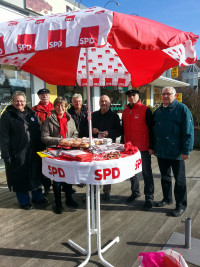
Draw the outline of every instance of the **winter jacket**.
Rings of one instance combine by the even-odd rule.
[[[109,109],[107,113],[102,114],[100,110],[92,113],[92,128],[96,128],[100,131],[108,131],[108,138],[111,138],[115,143],[116,138],[120,136],[122,128],[121,130],[120,120],[118,114],[114,112]],[[94,135],[92,136],[96,137],[99,135]]]
[[[88,125],[88,121],[87,117],[88,115],[88,111],[86,106],[82,105],[81,110],[80,116],[76,111],[75,109],[72,105],[71,107],[68,111],[68,112],[72,117],[75,122],[78,133],[80,138],[84,137],[88,137],[89,135]]]
[[[41,150],[42,144],[40,139],[41,129],[41,124],[36,113],[26,106],[25,108],[25,112],[20,112],[11,105],[7,107],[0,120],[1,128],[1,153],[5,163],[7,180],[9,189],[18,192],[26,192],[38,188],[41,184],[41,174],[42,176],[41,160],[36,152]]]
[[[43,105],[42,106],[41,101],[38,103],[39,104],[33,107],[32,108],[37,114],[40,120],[42,125],[44,124],[45,119],[51,115],[52,114],[52,110],[54,110],[54,107],[52,103],[50,101],[51,106],[51,110],[47,112]]]
[[[152,133],[152,113],[150,109],[146,106],[142,104],[140,100],[138,102],[131,107],[129,103],[123,111],[122,117],[124,134],[124,142],[126,142],[131,141],[132,145],[136,146],[138,147],[140,151],[148,151],[152,146],[152,138],[153,140]]]
[[[57,119],[56,113],[54,111],[53,114],[45,120],[44,125],[43,123],[41,137],[42,142],[48,146],[54,145],[58,145],[63,138],[64,137],[60,136],[60,125]],[[78,131],[77,131],[75,123],[71,116],[67,113],[66,112],[67,120],[67,131],[66,138],[74,137],[78,137]]]
[[[153,128],[155,139],[155,143],[154,150],[156,156],[161,158],[176,159],[181,160],[181,154],[188,155],[193,147],[194,135],[193,120],[192,115],[190,111],[187,106],[179,102],[175,99],[169,106],[163,108],[163,104],[154,112],[153,119],[154,124]]]

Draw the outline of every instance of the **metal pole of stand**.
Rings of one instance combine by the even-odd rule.
[[[187,249],[191,249],[191,218],[186,218],[185,225],[185,246]]]
[[[185,223],[185,248],[190,249],[191,249],[191,218],[187,217],[189,218],[187,218],[184,220],[181,221],[184,223]]]

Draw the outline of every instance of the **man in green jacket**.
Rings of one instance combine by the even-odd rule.
[[[187,205],[187,194],[185,170],[185,160],[190,158],[190,152],[193,148],[194,134],[192,114],[185,104],[179,103],[176,99],[176,90],[172,87],[165,87],[162,91],[162,105],[154,112],[153,119],[153,128],[155,141],[154,148],[151,152],[157,156],[159,168],[161,173],[161,183],[163,194],[163,199],[155,204],[158,207],[163,207],[173,203],[172,194],[172,185],[171,168],[174,174],[175,182],[174,193],[176,204],[176,208],[169,215],[176,217],[182,215],[186,209]]]

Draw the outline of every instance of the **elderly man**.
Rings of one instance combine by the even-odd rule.
[[[101,133],[101,136],[107,138],[111,138],[113,142],[115,142],[117,137],[121,136],[121,129],[120,120],[118,114],[110,110],[110,98],[106,95],[102,95],[100,98],[99,104],[100,106],[100,110],[92,113],[92,132],[94,137],[98,137],[98,134]],[[111,200],[110,199],[111,185],[104,185],[103,187],[104,195],[103,199],[107,201]]]
[[[40,101],[37,105],[32,108],[37,114],[42,124],[42,126],[45,120],[45,119],[51,115],[51,111],[54,110],[54,106],[53,105],[50,101],[50,91],[48,89],[44,88],[42,89],[40,89],[37,93],[40,100]]]
[[[51,115],[52,110],[54,110],[54,106],[53,105],[50,101],[50,92],[48,89],[45,88],[41,89],[37,92],[40,102],[35,106],[31,108],[36,112],[43,126],[45,119]],[[44,187],[44,194],[46,197],[49,193],[51,185],[51,180],[48,178],[44,176],[43,176],[42,180],[42,184]]]
[[[79,94],[74,94],[72,97],[72,105],[70,109],[68,111],[70,115],[71,115],[75,122],[77,130],[79,134],[80,135],[78,137],[82,138],[83,137],[87,137],[89,136],[88,127],[87,112],[88,114],[87,108],[86,106],[82,104],[82,96]]]
[[[176,208],[168,214],[175,217],[182,215],[186,209],[187,205],[187,194],[185,170],[185,160],[190,158],[190,152],[193,147],[194,131],[193,126],[193,120],[191,112],[184,104],[177,102],[176,97],[176,90],[172,87],[165,87],[162,91],[162,104],[155,112],[153,118],[154,125],[153,127],[155,139],[154,152],[157,157],[159,167],[161,174],[161,183],[163,194],[163,200],[156,203],[156,207],[163,207],[173,203],[172,194],[172,185],[171,168],[174,175],[175,181],[174,194],[176,202]]]
[[[127,98],[129,103],[124,110],[122,116],[124,135],[122,139],[124,138],[124,142],[130,141],[133,146],[137,146],[141,153],[142,167],[142,173],[144,181],[144,187],[145,201],[143,209],[148,211],[152,208],[153,204],[152,202],[154,198],[154,184],[151,165],[151,157],[150,152],[153,147],[153,137],[152,124],[153,120],[152,113],[150,109],[146,106],[142,104],[139,98],[139,91],[135,89],[131,89],[126,92]],[[140,196],[139,179],[138,174],[130,178],[131,184],[131,188],[132,194],[127,200],[128,203],[133,201]]]

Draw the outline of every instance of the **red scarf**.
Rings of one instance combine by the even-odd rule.
[[[65,112],[62,118],[60,117],[56,114],[58,121],[60,125],[60,135],[64,138],[66,138],[66,133],[68,132],[67,129],[67,119],[66,114]]]
[[[51,109],[51,102],[49,102],[49,104],[45,106],[45,105],[40,102],[40,103],[47,112],[49,112]]]

